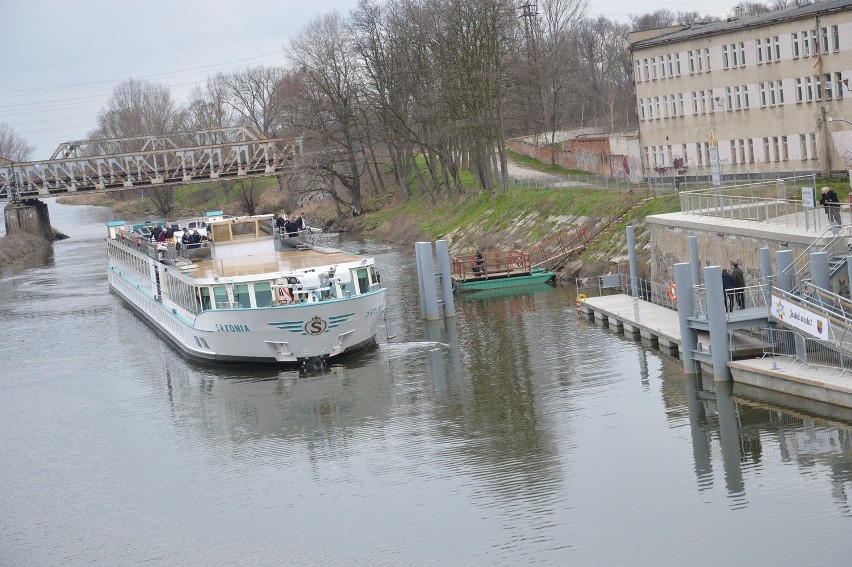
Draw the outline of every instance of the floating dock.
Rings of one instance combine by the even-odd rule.
[[[809,365],[791,357],[779,356],[763,356],[763,345],[756,341],[739,340],[730,345],[734,359],[726,363],[734,382],[852,409],[852,373],[828,367]],[[641,339],[669,355],[683,357],[678,312],[625,294],[615,294],[588,298],[578,304],[578,309],[584,316],[635,340]],[[707,371],[710,364],[709,355],[711,345],[709,332],[698,331],[699,352],[695,357],[703,371]],[[704,352],[708,353],[706,359],[699,355]]]

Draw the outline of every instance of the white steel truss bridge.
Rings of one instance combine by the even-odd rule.
[[[0,199],[47,197],[66,194],[91,193],[165,186],[280,174],[292,168],[295,159],[301,152],[300,140],[265,137],[252,128],[238,127],[171,135],[99,140],[85,140],[63,143],[47,161],[16,162],[0,157]]]

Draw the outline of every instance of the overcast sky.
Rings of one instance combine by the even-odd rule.
[[[174,98],[182,104],[194,85],[202,85],[210,74],[238,71],[249,66],[284,64],[283,48],[312,18],[336,10],[344,14],[356,6],[358,0],[269,0],[265,1],[221,0],[84,0],[77,2],[50,0],[0,0],[0,117],[20,137],[36,148],[32,156],[34,160],[48,159],[60,143],[84,138],[96,125],[96,116],[118,84],[130,77],[168,85]],[[739,2],[731,0],[676,2],[629,0],[591,0],[591,15],[602,14],[626,23],[630,14],[639,14],[665,7],[673,11],[696,11],[724,16]]]

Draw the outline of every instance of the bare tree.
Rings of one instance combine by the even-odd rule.
[[[156,211],[159,215],[166,216],[172,212],[174,205],[174,196],[172,187],[152,186],[145,189],[145,194],[149,196],[154,205]]]
[[[305,151],[302,167],[319,170],[321,176],[330,175],[336,182],[329,188],[331,196],[356,214],[362,210],[361,178],[365,165],[362,152],[364,137],[358,94],[360,79],[360,69],[352,39],[338,13],[333,13],[314,20],[304,30],[300,36],[291,41],[288,53],[291,62],[300,68],[301,88],[299,99],[290,102],[294,105],[287,113],[293,127],[303,132]],[[346,195],[334,190],[338,182],[342,186]]]
[[[185,112],[172,98],[168,87],[150,82],[133,79],[128,79],[117,86],[97,118],[98,127],[88,136],[94,139],[132,138],[146,136],[160,136],[185,131]],[[139,149],[131,146],[129,150]]]
[[[230,193],[236,200],[242,212],[248,215],[253,215],[257,214],[257,209],[261,195],[261,190],[258,179],[252,177],[240,179],[233,183]]]
[[[95,140],[116,139],[125,139],[123,141],[106,144],[93,144],[92,148],[100,146],[100,153],[130,152],[137,151],[146,143],[145,137],[159,137],[184,132],[186,125],[186,113],[172,98],[168,87],[145,81],[129,79],[117,86],[97,118],[98,126],[89,136]],[[146,191],[154,203],[158,213],[165,216],[171,212],[173,207],[173,191],[171,187],[152,187]]]
[[[221,94],[221,105],[232,112],[237,122],[254,127],[265,136],[276,137],[282,133],[282,120],[285,108],[281,95],[281,85],[287,75],[282,68],[262,66],[257,66],[238,73],[217,75],[215,92]]]
[[[28,144],[23,138],[19,137],[7,123],[0,122],[0,159],[4,158],[11,161],[28,161],[31,157],[34,148]]]
[[[757,15],[769,12],[773,10],[771,5],[758,2],[742,2],[734,9],[734,13],[742,17]]]
[[[196,86],[192,90],[187,107],[187,122],[189,131],[213,130],[231,127],[238,124],[238,119],[232,106],[227,103],[227,86],[221,78],[221,74],[215,77],[209,78],[204,88]]]
[[[794,5],[795,5],[795,2],[791,0],[770,0],[768,4],[771,10],[780,10],[785,9]]]

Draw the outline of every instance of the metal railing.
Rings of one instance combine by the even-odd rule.
[[[510,183],[513,187],[520,188],[546,189],[563,188],[591,188],[624,191],[636,190],[644,185],[626,178],[613,177],[589,173],[583,174],[537,175],[536,177],[522,178],[510,178]]]
[[[603,295],[605,291],[612,290],[632,296],[630,278],[629,274],[615,273],[601,276],[596,276],[584,278],[577,278],[575,282],[578,293],[595,292],[599,296]],[[636,277],[637,298],[658,305],[677,311],[676,300],[671,297],[669,290],[670,285]]]
[[[742,293],[744,309],[726,314],[729,319],[739,314],[768,316],[771,299],[771,284],[763,283],[728,291],[734,296],[735,307],[737,306],[736,293]],[[621,272],[607,275],[582,278],[577,278],[575,282],[578,293],[595,293],[599,296],[610,290],[632,296],[630,276]],[[636,278],[637,298],[677,311],[677,301],[671,296],[683,292],[672,288],[671,284],[660,283],[641,278]],[[694,310],[693,317],[700,319],[707,319],[708,307],[705,284],[692,286],[692,292]]]
[[[826,326],[825,333],[829,343],[837,343],[845,352],[852,353],[852,300],[816,286],[806,281],[802,286],[799,294],[788,293],[778,288],[773,288],[773,293],[784,299],[826,319]]]
[[[801,285],[809,281],[810,269],[810,254],[817,252],[826,252],[830,257],[842,254],[848,256],[850,238],[852,238],[852,226],[844,226],[840,227],[834,227],[824,232],[811,244],[794,259],[790,265],[781,274],[791,277],[791,286],[794,291],[799,289]]]
[[[734,309],[726,314],[727,320],[737,316],[737,314],[764,315],[768,317],[771,300],[771,286],[765,283],[751,285],[746,287],[727,290],[724,300],[726,305],[731,301]],[[693,286],[694,317],[698,319],[706,319],[708,312],[708,304],[705,284]],[[740,308],[740,298],[743,302]]]
[[[803,214],[814,209],[802,206],[800,185],[805,183],[815,187],[816,179],[814,174],[765,181],[727,186],[719,188],[707,188],[680,192],[681,211],[686,214],[750,221],[798,226],[802,223],[807,224],[807,220]],[[819,224],[820,220],[815,220],[815,225]]]
[[[820,367],[830,369],[835,373],[845,374],[852,371],[852,354],[843,350],[843,345],[836,341],[827,341],[805,336],[793,330],[768,327],[760,330],[763,346],[763,357],[782,358],[787,362],[797,363],[801,369],[816,368]]]

